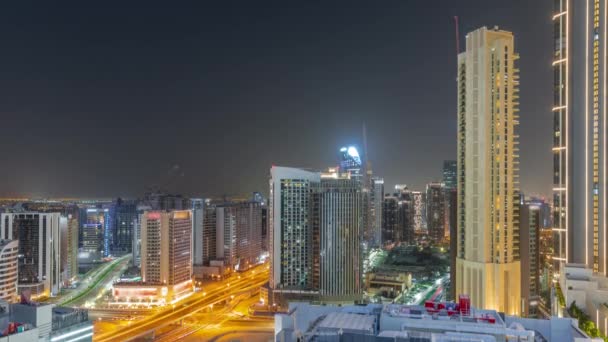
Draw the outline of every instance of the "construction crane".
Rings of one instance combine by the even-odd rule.
[[[456,55],[458,56],[460,53],[460,44],[459,25],[459,18],[458,16],[454,16],[455,27],[456,43]]]

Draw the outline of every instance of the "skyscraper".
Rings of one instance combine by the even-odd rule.
[[[261,253],[262,210],[261,203],[254,201],[246,201],[248,202],[229,203],[216,206],[215,218],[216,224],[216,237],[215,258],[224,261],[224,265],[236,271],[248,269],[256,263]]]
[[[384,198],[383,209],[383,217],[382,240],[383,244],[394,242],[398,242],[399,236],[398,228],[399,212],[398,210],[399,206],[399,200],[396,195],[391,193],[392,194],[386,194]]]
[[[203,265],[209,265],[209,261],[216,259],[217,233],[217,211],[215,205],[205,206],[204,212],[203,223],[202,248],[202,255]]]
[[[312,258],[313,262],[313,288],[318,289],[320,298],[327,301],[351,301],[360,300],[362,296],[362,261],[360,243],[360,234],[363,224],[364,199],[361,184],[358,180],[352,179],[347,175],[339,175],[334,178],[328,178],[322,177],[321,181],[312,184],[312,201],[311,210],[312,214],[313,242]]]
[[[323,173],[283,167],[273,167],[271,171],[269,213],[269,226],[271,270],[270,280],[271,300],[275,302],[284,303],[288,298],[315,299],[326,301],[353,301],[361,295],[361,227],[364,221],[363,212],[363,187],[359,179],[353,179],[351,173]]]
[[[608,331],[608,315],[601,309],[608,300],[605,285],[608,273],[608,201],[607,114],[608,61],[608,0],[555,0],[553,17],[554,29],[553,69],[554,81],[553,126],[554,130],[552,151],[554,163],[553,176],[553,278],[558,279],[567,307],[576,299],[576,304],[586,312],[604,334]],[[575,273],[583,273],[590,281],[600,285],[597,290],[591,291],[594,285],[583,288],[576,285]],[[559,305],[552,305],[554,315],[560,310]],[[580,293],[586,293],[586,300],[581,300]],[[572,269],[564,269],[566,263]]]
[[[377,177],[372,177],[371,180],[369,195],[369,229],[371,233],[369,238],[373,246],[381,246],[382,242],[382,229],[383,225],[382,221],[383,217],[384,189],[384,179]]]
[[[396,185],[394,193],[385,195],[383,207],[383,243],[389,242],[411,244],[415,243],[414,220],[415,211],[413,205],[414,205],[412,193],[405,185]]]
[[[1,223],[0,236],[1,240],[19,240],[18,275],[19,291],[30,290],[33,296],[43,295],[47,296],[58,294],[61,286],[61,268],[60,243],[61,239],[60,230],[60,213],[41,213],[35,212],[33,213],[3,213],[0,217]]]
[[[64,282],[71,282],[74,278],[78,276],[78,244],[79,224],[78,219],[71,215],[68,215],[67,220],[67,233],[65,237],[62,238],[66,240],[67,247],[66,250],[66,256],[67,266],[65,271]]]
[[[520,244],[521,266],[521,282],[522,314],[526,317],[537,317],[538,313],[538,305],[540,298],[540,265],[539,242],[541,226],[541,209],[537,204],[526,201],[521,204],[520,215]]]
[[[174,211],[148,211],[141,215],[141,270],[142,280],[145,284],[156,285],[166,285],[168,297],[175,299],[184,291],[188,291],[192,281],[191,239],[192,223],[192,215],[190,210],[179,210]]]
[[[115,255],[119,255],[131,253],[133,248],[133,234],[135,222],[137,221],[137,208],[135,202],[123,200],[119,198],[114,205],[112,219],[113,219],[111,253]]]
[[[269,230],[270,268],[270,287],[273,291],[273,296],[292,291],[304,291],[312,289],[312,219],[310,214],[311,192],[312,183],[320,183],[320,173],[285,167],[272,167],[271,172],[269,206]]]
[[[556,0],[553,19],[555,32],[553,56],[554,80],[554,101],[553,105],[554,127],[553,149],[554,163],[553,183],[554,209],[553,221],[554,241],[554,272],[559,276],[561,263],[584,264],[598,274],[608,277],[608,270],[607,181],[607,134],[606,118],[607,60],[607,33],[608,21],[606,0]]]
[[[198,266],[203,265],[203,229],[205,202],[203,199],[199,199],[191,198],[192,209],[192,225],[193,223],[192,232],[192,264]]]
[[[110,253],[110,248],[112,240],[111,222],[108,208],[81,208],[79,216],[81,229],[80,230],[79,246],[81,247],[84,252],[90,253],[96,256],[108,256]]]
[[[413,213],[413,217],[414,233],[427,233],[427,222],[425,193],[418,191],[412,191],[411,193]]]
[[[362,169],[362,161],[358,149],[354,146],[350,146],[346,147],[342,147],[340,150],[340,172],[345,173],[350,173],[352,178],[360,179],[362,181],[363,174]]]
[[[510,314],[520,314],[520,265],[519,247],[518,140],[514,130],[518,122],[518,71],[515,67],[515,61],[518,57],[514,50],[514,37],[510,32],[482,27],[466,36],[466,51],[458,56],[458,202],[459,213],[458,230],[458,256],[456,264],[456,293],[470,294],[473,306],[489,309],[494,309]]]
[[[442,172],[443,178],[443,183],[446,189],[456,189],[457,185],[457,160],[445,160],[443,163],[443,168]]]
[[[0,299],[8,302],[12,302],[16,300],[18,292],[18,266],[19,240],[0,240]]]
[[[430,240],[436,243],[441,243],[445,236],[445,206],[444,191],[442,183],[429,183],[426,187],[426,212],[428,233]]]

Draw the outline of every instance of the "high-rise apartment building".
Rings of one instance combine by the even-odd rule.
[[[36,212],[32,213],[3,213],[0,217],[1,226],[0,235],[1,240],[19,240],[18,267],[18,277],[19,291],[30,290],[33,296],[43,295],[47,296],[59,294],[61,286],[61,252],[60,242],[62,238],[60,232],[60,213],[41,213]]]
[[[541,208],[537,205],[528,201],[521,203],[520,212],[520,245],[521,267],[521,287],[522,309],[522,315],[526,317],[538,317],[538,306],[540,299],[540,256],[539,251],[541,223]]]
[[[362,247],[361,234],[361,227],[364,221],[363,208],[363,187],[359,179],[353,179],[350,173],[345,174],[337,172],[323,173],[283,167],[273,167],[271,171],[269,207],[269,241],[271,265],[270,288],[272,293],[271,300],[280,303],[291,297],[302,299],[311,298],[326,301],[353,301],[361,295],[361,251]]]
[[[216,259],[217,251],[216,253],[217,239],[217,211],[215,205],[212,205],[205,207],[204,212],[203,226],[202,247],[202,255],[203,265],[209,265],[210,261]]]
[[[427,233],[427,225],[426,204],[425,193],[418,191],[412,191],[411,193],[413,213],[413,221],[414,229],[415,233]]]
[[[260,202],[252,201],[247,202],[231,203],[216,206],[215,218],[216,224],[216,239],[215,258],[224,261],[224,265],[236,271],[245,270],[256,264],[261,254],[262,233],[262,207]]]
[[[444,189],[442,183],[429,183],[426,187],[426,217],[428,234],[431,241],[435,243],[442,243],[445,237],[445,208]]]
[[[396,185],[394,193],[385,195],[383,207],[383,243],[389,242],[411,244],[415,242],[415,224],[414,219],[415,213],[412,192],[404,185]]]
[[[369,194],[369,219],[368,226],[370,233],[369,240],[372,246],[381,246],[382,242],[383,213],[384,193],[384,179],[377,177],[372,177],[371,180]]]
[[[192,265],[203,265],[203,228],[204,216],[205,200],[196,198],[191,198],[192,209],[192,254]]]
[[[66,251],[66,261],[67,265],[64,271],[64,282],[71,283],[78,275],[79,267],[78,258],[78,245],[79,223],[77,218],[71,215],[68,215],[67,220],[67,230],[66,235],[62,238],[65,242],[67,246]]]
[[[141,215],[141,270],[142,280],[144,284],[167,286],[168,296],[174,298],[190,288],[192,281],[191,238],[192,228],[192,213],[188,210],[174,211],[148,211]]]
[[[515,129],[518,123],[518,89],[519,75],[514,62],[519,58],[514,49],[514,38],[512,33],[483,27],[466,35],[466,50],[458,56],[458,178],[458,256],[456,264],[456,293],[469,293],[474,306],[487,309],[493,309],[510,314],[521,314],[519,235],[518,140]]]
[[[397,242],[399,237],[398,226],[399,214],[399,201],[398,197],[393,194],[386,194],[384,198],[383,209],[383,218],[382,239],[382,243],[384,244],[393,242]]]
[[[272,167],[271,172],[269,206],[269,228],[270,270],[270,286],[274,293],[312,290],[312,245],[313,241],[312,230],[312,220],[310,208],[311,203],[312,183],[320,183],[320,173],[293,168],[283,167]]]

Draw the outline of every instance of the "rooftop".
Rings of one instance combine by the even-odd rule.
[[[374,332],[375,330],[375,316],[360,314],[336,312],[331,312],[316,326],[321,329],[336,329],[365,331]]]

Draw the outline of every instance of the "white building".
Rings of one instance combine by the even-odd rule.
[[[304,302],[294,302],[289,305],[288,314],[275,314],[275,341],[286,342],[294,342],[300,340],[313,340],[319,342],[350,341],[382,342],[389,341],[467,342],[545,341],[550,342],[561,342],[565,341],[584,342],[599,341],[590,338],[577,328],[574,319],[552,317],[546,320],[534,319],[524,319],[508,315],[504,319],[496,311],[471,309],[470,314],[456,313],[447,314],[447,310],[439,311],[419,306],[369,304],[365,306],[348,306],[314,305]]]
[[[17,297],[18,267],[18,262],[19,240],[0,240],[0,300],[10,302],[14,302]]]
[[[293,168],[283,167],[272,167],[271,172],[269,206],[269,231],[270,273],[270,286],[275,292],[292,291],[303,291],[311,288],[312,278],[312,259],[310,253],[312,246],[312,232],[310,212],[309,208],[311,191],[311,183],[320,182],[320,173]]]
[[[33,296],[42,295],[46,296],[59,294],[61,286],[61,250],[60,217],[60,213],[43,213],[33,212],[31,213],[4,213],[0,215],[0,239],[19,240],[18,279],[19,291],[30,290]]]

